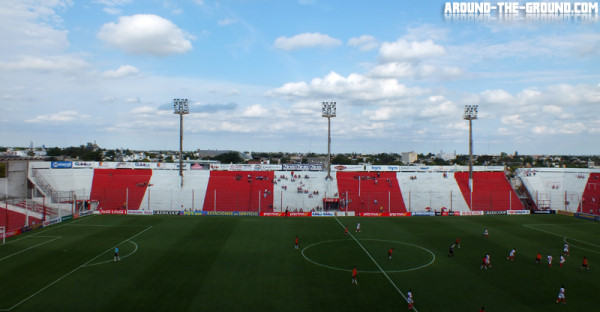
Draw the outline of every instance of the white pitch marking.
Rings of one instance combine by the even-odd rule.
[[[56,240],[62,238],[62,236],[51,236],[49,237],[54,237],[54,239],[38,244],[22,250],[14,253],[3,258],[0,258],[0,261],[2,261],[9,258],[24,252],[26,251],[37,247],[51,242]],[[50,236],[45,236],[48,237]]]
[[[408,299],[403,293],[391,279],[389,276],[381,267],[377,262],[364,247],[349,231],[348,233],[354,240],[363,250],[375,264],[380,270],[388,280],[402,297],[408,302]],[[337,222],[344,228],[344,226],[339,220],[337,217],[334,217]],[[418,310],[417,309],[413,307],[414,312],[418,312]]]
[[[93,261],[107,252],[112,250],[123,243],[132,239],[140,235],[153,227],[151,225],[145,229],[129,238],[126,239],[118,244],[103,252],[81,265],[50,283],[45,286],[36,292],[27,297],[14,305],[10,308],[0,309],[0,311],[10,311],[15,308],[27,301],[46,289],[57,283],[66,277],[77,271],[82,268],[89,263]]]

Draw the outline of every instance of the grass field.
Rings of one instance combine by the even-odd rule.
[[[404,294],[412,288],[417,311],[476,311],[484,305],[487,311],[592,311],[598,307],[600,252],[600,226],[595,223],[557,215],[383,218],[288,218],[169,216],[105,216],[88,217],[52,226],[14,237],[0,247],[0,311],[234,311],[395,311],[407,309]],[[557,265],[565,238],[571,245],[571,255],[562,269]],[[555,300],[561,284],[566,286],[567,305],[556,305]],[[457,237],[461,237],[461,247],[451,259],[447,250]],[[480,269],[481,258],[487,253],[491,255],[492,267],[486,271]],[[591,268],[589,272],[578,271],[583,256],[588,256]],[[351,284],[351,269],[355,265],[359,268],[358,286]],[[511,248],[518,249],[515,262],[505,260]],[[115,245],[120,247],[121,261],[112,262]],[[554,263],[551,269],[545,263],[547,253],[554,255]],[[535,265],[534,259],[538,250],[543,256],[543,264]],[[294,238],[298,234],[301,248],[294,250]],[[386,259],[388,248],[394,248],[393,260]],[[349,226],[351,236],[343,235],[343,225]],[[481,232],[487,227],[491,238],[484,239]],[[357,221],[361,223],[362,232],[354,233]]]

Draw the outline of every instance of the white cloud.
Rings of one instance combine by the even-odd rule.
[[[515,99],[511,94],[503,90],[487,90],[480,93],[481,94],[481,98],[483,102],[491,104],[509,104],[514,103]]]
[[[23,70],[36,71],[49,72],[53,71],[68,72],[80,71],[89,67],[89,63],[79,58],[65,55],[63,56],[35,57],[33,56],[23,56],[19,61],[13,62],[0,62],[0,70],[13,71],[19,71]]]
[[[120,7],[131,2],[133,0],[95,0],[92,2],[100,4],[104,6],[102,10],[106,13],[112,15],[117,15],[121,14],[121,10]]]
[[[268,116],[269,113],[268,110],[260,105],[256,104],[248,107],[242,112],[242,116],[247,117],[263,117]]]
[[[445,55],[445,51],[444,47],[436,44],[431,40],[420,41],[409,41],[405,39],[399,39],[394,42],[384,42],[379,51],[379,58],[382,63],[393,62],[412,62]]]
[[[25,120],[25,122],[30,123],[51,122],[62,123],[69,122],[78,121],[90,118],[90,115],[82,114],[74,110],[70,110],[68,111],[61,111],[57,113],[44,115],[39,115],[32,119]]]
[[[159,16],[155,15],[146,15],[141,14],[137,15],[120,17],[118,23],[108,23],[103,25],[98,34],[98,38],[106,43],[110,46],[132,54],[146,54],[158,56],[163,56],[188,52],[192,49],[192,45],[189,39],[194,39],[191,35],[187,34],[170,21]]]
[[[389,62],[391,63],[381,64],[376,66],[368,72],[368,75],[373,77],[392,78],[411,78],[415,76],[415,70],[411,63],[404,62]]]
[[[226,19],[220,20],[218,21],[218,25],[221,26],[227,26],[233,24],[237,22],[237,20],[229,18],[224,18]]]
[[[555,114],[553,115],[558,115],[563,113],[563,109],[560,107],[556,105],[548,105],[543,107],[542,111],[546,113]]]
[[[37,1],[7,0],[3,0],[0,9],[0,40],[3,44],[0,50],[0,58],[7,60],[13,60],[15,56],[23,55],[25,53],[29,55],[40,55],[47,56],[66,50],[70,44],[67,37],[69,31],[64,28],[64,23],[57,10],[64,10],[72,4],[69,0]]]
[[[348,40],[348,45],[357,47],[362,51],[367,51],[375,49],[379,46],[379,42],[375,39],[375,37],[367,35],[363,35],[359,37],[355,37]]]
[[[283,36],[276,39],[274,44],[276,48],[282,49],[288,51],[304,48],[315,47],[324,47],[329,48],[341,45],[342,44],[341,40],[334,38],[324,34],[318,33],[302,33],[304,34],[299,34],[290,38]]]
[[[501,117],[501,122],[502,124],[511,125],[518,127],[522,127],[526,125],[526,124],[520,115],[521,114],[516,114],[512,115],[509,115]]]
[[[139,71],[138,69],[130,65],[124,65],[117,68],[119,69],[113,70],[108,70],[103,73],[104,78],[121,78],[123,77],[136,75],[140,72]]]
[[[365,105],[372,101],[402,98],[419,95],[424,91],[419,88],[410,88],[405,85],[401,84],[395,79],[374,79],[358,74],[351,74],[346,78],[334,72],[331,72],[323,78],[313,78],[309,84],[301,82],[286,83],[281,87],[268,91],[266,95],[277,96],[282,96],[294,98],[314,98],[335,97],[345,99],[356,105]]]

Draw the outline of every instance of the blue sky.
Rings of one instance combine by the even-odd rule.
[[[94,141],[105,148],[178,149],[179,118],[171,113],[172,98],[190,98],[192,114],[185,116],[184,149],[227,149],[261,151],[327,152],[327,121],[320,116],[321,101],[337,101],[338,116],[332,120],[332,152],[341,152],[468,152],[468,123],[462,119],[464,105],[479,104],[479,119],[474,122],[474,153],[567,154],[597,154],[600,131],[600,24],[596,22],[530,20],[526,21],[457,21],[444,18],[442,1],[208,1],[163,1],[107,0],[87,1],[39,0],[5,0],[0,5],[0,40],[6,43],[0,51],[0,146],[28,146],[31,141],[37,146],[72,146]]]

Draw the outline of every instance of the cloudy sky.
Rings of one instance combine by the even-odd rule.
[[[337,101],[337,117],[332,119],[332,152],[447,152],[468,153],[468,122],[462,119],[464,105],[479,104],[479,119],[474,122],[474,153],[483,154],[504,152],[526,154],[600,154],[600,22],[556,21],[448,21],[443,14],[443,1],[351,1],[347,0],[233,1],[192,0],[187,1],[133,0],[2,0],[0,8],[0,146],[71,146],[95,141],[103,148],[178,149],[179,119],[172,111],[172,98],[189,98],[191,114],[184,117],[184,149],[227,149],[261,151],[327,152],[327,120],[321,117],[321,101]]]

